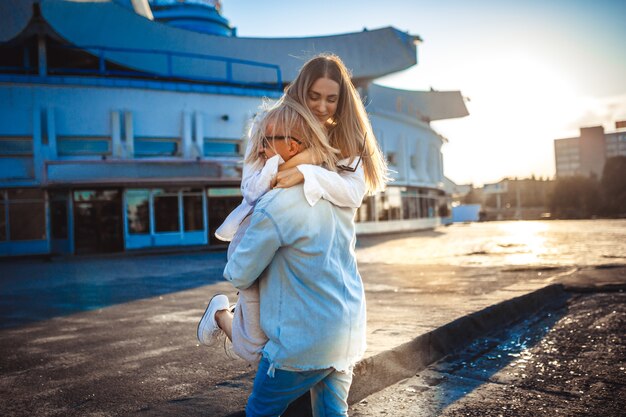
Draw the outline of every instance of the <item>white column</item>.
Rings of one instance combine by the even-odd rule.
[[[35,107],[33,113],[33,177],[40,182],[42,181],[43,177],[43,165],[42,132],[42,109],[38,107]]]
[[[192,158],[192,120],[190,112],[183,112],[182,135],[182,156],[184,159],[188,159]]]
[[[47,127],[48,149],[48,159],[55,159],[58,157],[57,146],[56,128],[55,121],[56,117],[55,108],[49,105],[46,110],[46,123]]]
[[[125,150],[124,157],[132,159],[134,156],[134,140],[133,119],[133,115],[131,111],[124,111],[124,131],[123,135],[124,141],[124,148]]]
[[[203,126],[204,121],[203,114],[197,111],[194,114],[194,131],[193,142],[196,155],[201,158],[203,157],[204,137],[204,124]]]
[[[112,151],[112,158],[124,158],[124,152],[121,135],[121,121],[120,112],[114,109],[111,113],[111,129]]]

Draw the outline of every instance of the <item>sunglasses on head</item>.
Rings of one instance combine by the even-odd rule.
[[[367,136],[367,134],[365,134],[365,135],[362,147],[357,163],[352,167],[347,165],[339,164],[338,163],[337,168],[344,171],[355,172],[362,161],[363,155],[364,157],[365,147],[365,140]]]

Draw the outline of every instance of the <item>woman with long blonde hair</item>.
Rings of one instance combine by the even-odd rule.
[[[241,190],[245,200],[229,216],[216,232],[218,238],[231,242],[228,253],[232,253],[243,236],[256,201],[273,187],[284,188],[303,183],[304,196],[311,206],[323,198],[340,207],[359,208],[365,194],[383,190],[388,179],[386,163],[375,138],[362,101],[343,62],[336,55],[322,54],[311,59],[303,65],[298,75],[275,105],[265,108],[252,126],[244,162]],[[233,342],[233,349],[239,356],[253,363],[258,362],[267,338],[259,326],[258,283],[253,286],[239,293],[239,300],[233,316],[226,296],[220,293],[212,298],[198,326],[198,339],[202,344],[211,345],[217,341],[219,335],[224,334]]]
[[[369,194],[384,190],[386,184],[389,180],[386,161],[379,147],[361,98],[351,79],[349,71],[338,56],[330,54],[320,54],[304,64],[295,80],[286,88],[285,95],[300,103],[304,103],[322,124],[327,131],[330,145],[340,150],[342,158],[348,158],[348,164],[342,166],[350,166],[361,157],[366,189]],[[283,179],[289,174],[282,174]]]

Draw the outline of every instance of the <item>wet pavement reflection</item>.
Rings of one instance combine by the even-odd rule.
[[[176,254],[141,256],[77,258],[54,261],[32,260],[3,261],[0,265],[2,272],[0,279],[0,328],[14,327],[37,321],[84,311],[95,310],[109,306],[144,298],[148,298],[214,283],[222,280],[222,273],[226,260],[225,252],[198,252],[189,254]]]
[[[477,339],[468,348],[457,354],[449,357],[445,360],[430,368],[430,372],[436,372],[441,375],[438,386],[442,394],[438,398],[439,410],[443,409],[482,385],[501,370],[508,366],[515,368],[515,375],[526,378],[524,371],[529,360],[532,360],[532,348],[539,344],[550,331],[558,320],[566,314],[566,308],[535,316],[488,338]],[[426,371],[426,381],[430,380]]]

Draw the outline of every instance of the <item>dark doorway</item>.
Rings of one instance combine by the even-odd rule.
[[[123,251],[123,224],[121,190],[113,189],[107,190],[77,190],[73,192],[75,249],[76,254],[102,253]]]

